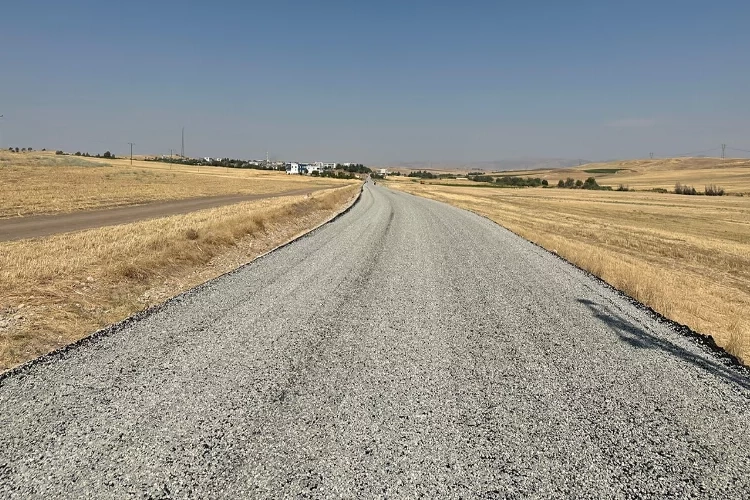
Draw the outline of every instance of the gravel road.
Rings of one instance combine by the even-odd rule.
[[[98,498],[399,497],[665,497],[746,498],[750,491],[750,379],[589,276],[483,218],[442,204],[367,184],[359,202],[350,212],[302,239],[73,348],[43,358],[0,379],[0,498],[94,497]]]

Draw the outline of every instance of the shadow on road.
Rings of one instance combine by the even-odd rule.
[[[697,355],[665,339],[658,337],[635,325],[606,306],[586,299],[577,300],[591,310],[596,318],[600,320],[619,336],[622,341],[638,349],[659,349],[694,365],[716,376],[724,379],[745,389],[750,391],[750,379],[742,374],[735,371],[731,368],[711,359]]]

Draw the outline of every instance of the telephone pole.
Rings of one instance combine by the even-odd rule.
[[[181,156],[184,160],[185,155],[184,150],[184,125],[182,128],[182,133],[181,152]]]
[[[650,153],[650,158],[653,159],[654,153],[652,153],[654,152]]]
[[[133,157],[133,146],[136,144],[134,143],[130,142],[128,143],[130,146],[130,164],[132,167]]]
[[[2,139],[1,130],[0,133],[0,149],[2,146]],[[2,119],[4,115],[0,115],[0,119]]]
[[[722,154],[722,159],[725,159],[725,154],[726,144],[721,144]]]

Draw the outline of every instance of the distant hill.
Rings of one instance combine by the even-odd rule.
[[[551,158],[523,158],[521,159],[512,159],[488,161],[466,162],[435,161],[431,162],[424,161],[418,162],[404,162],[389,164],[388,167],[393,168],[417,170],[478,170],[490,172],[495,171],[531,170],[538,169],[548,169],[569,168],[583,164],[590,163],[590,161],[581,159]]]

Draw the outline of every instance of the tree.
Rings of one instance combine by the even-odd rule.
[[[15,147],[15,152],[18,153],[19,152],[19,148],[17,147]]]
[[[558,182],[557,187],[560,188],[564,188],[565,186],[565,181],[561,179]]]

